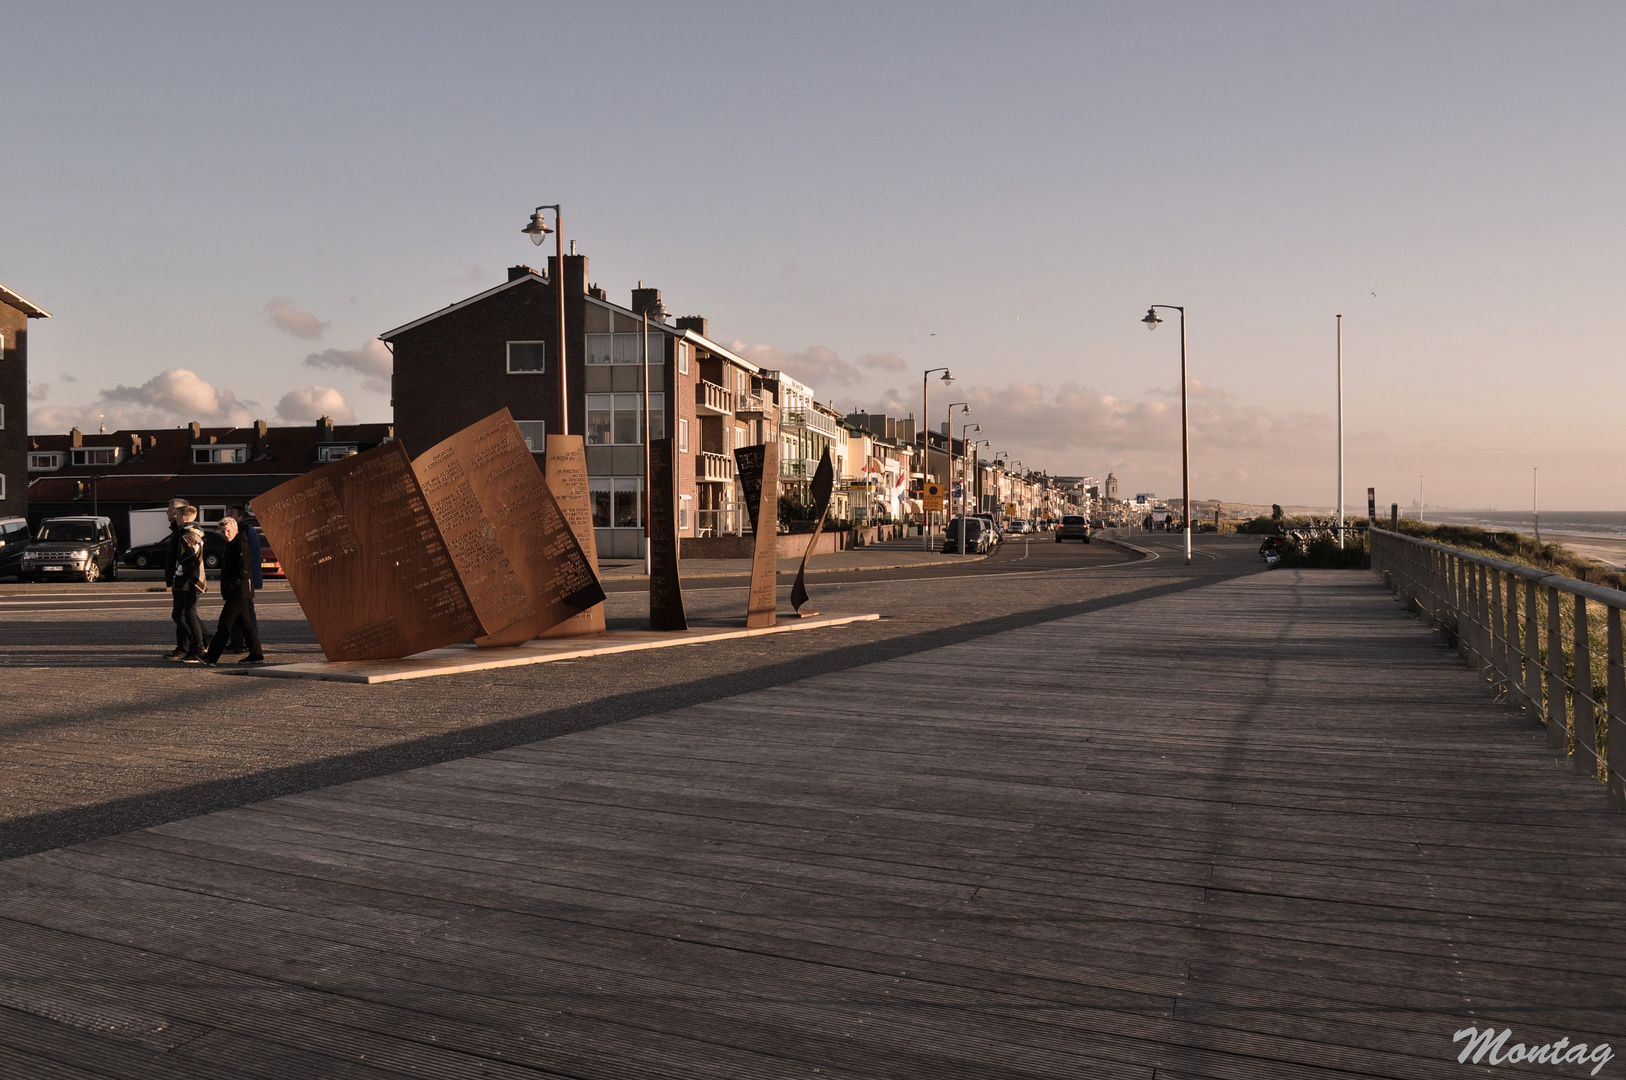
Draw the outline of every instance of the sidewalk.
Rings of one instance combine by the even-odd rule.
[[[943,565],[957,566],[986,559],[985,555],[962,556],[924,551],[919,537],[906,541],[893,541],[885,544],[814,556],[808,561],[807,574],[860,570],[882,570]],[[749,576],[752,568],[751,559],[684,559],[678,564],[682,580]],[[601,576],[606,579],[643,578],[643,561],[600,560]],[[777,572],[794,574],[802,562],[799,558],[777,559]]]

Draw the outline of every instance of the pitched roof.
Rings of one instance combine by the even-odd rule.
[[[50,313],[1,284],[0,285],[0,301],[22,312],[29,318],[50,318]]]

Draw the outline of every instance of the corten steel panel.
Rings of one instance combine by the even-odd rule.
[[[290,585],[328,661],[392,659],[469,640],[483,631],[422,493],[404,448],[398,440],[335,462],[272,489],[252,502],[256,517],[279,557]]]
[[[805,572],[807,564],[821,535],[828,512],[834,485],[834,475],[828,447],[823,452],[812,483],[816,525],[803,556],[791,592],[791,602],[798,615],[808,617],[819,613],[815,611],[802,611],[803,606],[809,598],[805,585]]]
[[[736,465],[754,530],[753,568],[746,624],[748,628],[774,626],[776,620],[778,492],[778,442],[769,442],[734,450]]]
[[[506,408],[457,433],[415,459],[413,469],[486,634],[475,642],[482,647],[520,644],[604,599],[604,594],[545,482],[543,475]]]
[[[580,436],[550,435],[546,441],[546,481],[570,529],[585,555],[597,581],[598,562],[589,495],[584,438]],[[606,625],[603,604],[599,603],[540,634],[546,638],[581,636],[606,632]]]
[[[649,588],[650,627],[657,630],[687,630],[687,625],[681,590],[678,562],[676,515],[675,439],[669,438],[650,441],[650,522],[649,537],[651,561]]]

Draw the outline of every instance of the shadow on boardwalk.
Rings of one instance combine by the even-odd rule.
[[[1623,1041],[1626,929],[1619,892],[1626,832],[1600,792],[1546,755],[1539,730],[1502,704],[1364,574],[1276,572],[1144,600],[498,752],[285,798],[0,864],[0,1073],[66,1076],[906,1077],[1433,1077],[1505,1072],[1457,1065],[1452,1033],[1471,1024],[1512,1027],[1514,1043]]]

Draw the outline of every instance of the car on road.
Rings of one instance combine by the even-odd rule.
[[[976,517],[957,517],[950,520],[946,526],[941,551],[945,553],[960,553],[960,542],[962,522],[964,529],[965,553],[985,553],[989,550],[990,538],[987,524],[983,519]]]
[[[1062,517],[1060,525],[1055,534],[1056,543],[1060,543],[1064,540],[1078,540],[1084,543],[1091,543],[1091,533],[1089,521],[1085,517],[1078,515],[1067,515]]]
[[[33,539],[25,518],[19,517],[10,518],[0,518],[0,577],[21,576],[22,571],[21,566],[23,556]]]
[[[1009,518],[1005,523],[1006,531],[1013,535],[1025,534],[1031,531],[1029,524],[1025,519],[1019,518]]]
[[[109,518],[97,516],[71,516],[45,519],[23,557],[21,578],[26,581],[64,580],[75,576],[88,583],[104,577],[116,581],[118,568],[118,542]]]
[[[123,555],[120,561],[126,567],[137,569],[165,569],[169,537],[158,540],[129,548]],[[226,543],[218,525],[209,525],[202,528],[204,540],[203,558],[205,566],[210,569],[218,568]]]

